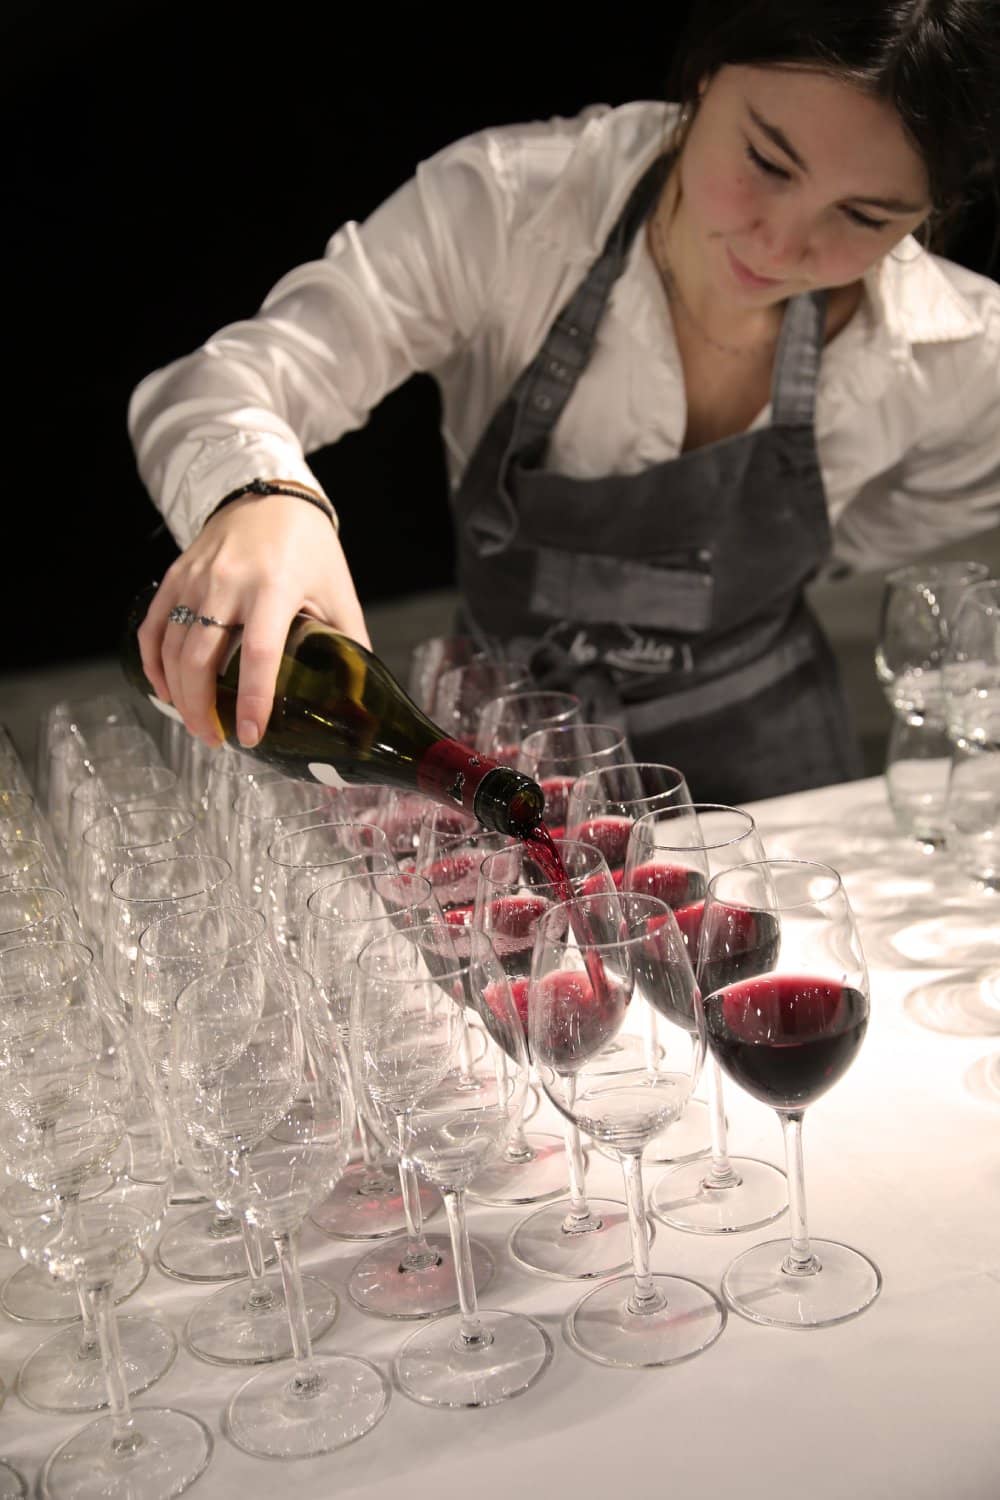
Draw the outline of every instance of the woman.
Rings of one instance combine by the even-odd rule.
[[[946,228],[975,188],[996,186],[999,0],[702,0],[679,51],[674,105],[640,103],[543,124],[488,131],[443,150],[363,225],[347,224],[330,242],[325,259],[290,273],[257,314],[141,384],[132,403],[131,426],[141,472],[181,546],[139,634],[147,675],[197,734],[214,741],[213,676],[233,623],[245,626],[238,720],[242,743],[255,744],[269,712],[279,650],[294,611],[305,610],[365,641],[364,621],[328,505],[303,456],[361,424],[380,398],[416,370],[432,371],[441,385],[466,625],[529,651],[541,680],[580,691],[600,717],[621,714],[637,756],[682,765],[697,797],[735,802],[852,777],[859,765],[831,653],[804,601],[803,587],[826,563],[873,569],[994,525],[1000,505],[1000,290],[990,281],[930,255],[916,239]]]

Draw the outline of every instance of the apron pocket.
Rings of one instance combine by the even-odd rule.
[[[530,607],[534,613],[553,619],[587,623],[620,622],[625,619],[629,625],[690,634],[705,632],[711,623],[714,586],[708,562],[694,562],[690,555],[672,564],[668,558],[657,564],[543,547],[537,549]]]

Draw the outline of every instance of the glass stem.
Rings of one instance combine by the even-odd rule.
[[[640,1315],[661,1310],[665,1304],[662,1294],[656,1290],[649,1264],[649,1233],[645,1207],[641,1165],[641,1152],[620,1152],[628,1213],[633,1266],[634,1286],[626,1305],[630,1313]]]
[[[74,1279],[74,1286],[81,1314],[81,1333],[76,1358],[80,1360],[92,1360],[100,1357],[100,1344],[92,1297],[82,1277],[77,1275]]]
[[[241,1213],[240,1224],[249,1274],[250,1290],[243,1306],[252,1312],[271,1308],[275,1301],[274,1295],[265,1278],[265,1255],[261,1231]]]
[[[601,1227],[600,1221],[593,1219],[586,1196],[585,1173],[585,1160],[579,1128],[570,1119],[564,1119],[563,1125],[564,1145],[567,1160],[570,1208],[561,1226],[563,1233],[579,1233]],[[575,1093],[575,1080],[568,1080],[567,1108],[572,1109]]]
[[[365,1123],[359,1108],[356,1117],[357,1127],[365,1170],[358,1189],[360,1193],[370,1195],[386,1192],[391,1183],[382,1166],[377,1148]]]
[[[464,1189],[446,1189],[442,1193],[448,1218],[460,1308],[460,1327],[457,1343],[464,1348],[482,1348],[492,1343],[492,1335],[483,1327],[479,1314],[465,1214]]]
[[[801,1132],[804,1115],[801,1110],[780,1114],[785,1145],[791,1233],[790,1247],[782,1263],[782,1270],[787,1274],[801,1276],[816,1274],[820,1269],[820,1263],[811,1250],[808,1234]]]
[[[403,1114],[397,1117],[397,1130],[400,1149],[399,1176],[408,1241],[401,1263],[404,1268],[412,1271],[425,1269],[440,1264],[440,1258],[428,1245],[423,1229],[423,1217],[418,1178],[412,1161],[406,1154],[407,1121]]]
[[[526,1138],[524,1130],[524,1115],[527,1099],[527,1088],[521,1090],[520,1095],[510,1116],[505,1145],[501,1160],[509,1164],[521,1164],[533,1159],[534,1153]],[[505,1086],[510,1065],[504,1057],[501,1063]]]
[[[710,1055],[708,1061],[708,1083],[711,1148],[711,1167],[704,1181],[705,1188],[717,1190],[737,1187],[742,1180],[733,1168],[728,1155],[728,1143],[721,1069],[714,1055]]]
[[[109,1414],[112,1428],[111,1447],[113,1456],[122,1458],[132,1456],[143,1443],[142,1435],[136,1430],[123,1369],[112,1283],[107,1280],[89,1288],[89,1293],[92,1303],[107,1387]]]
[[[320,1393],[326,1386],[325,1377],[314,1367],[308,1318],[298,1261],[297,1230],[273,1235],[283,1285],[295,1366],[295,1371],[289,1388],[292,1399],[307,1399]]]

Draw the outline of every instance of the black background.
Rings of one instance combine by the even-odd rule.
[[[176,552],[138,478],[124,425],[128,395],[143,374],[197,345],[221,324],[253,313],[271,284],[295,264],[321,255],[328,236],[347,218],[362,219],[426,157],[449,141],[486,125],[575,113],[589,103],[663,97],[671,51],[687,8],[680,2],[644,14],[564,6],[504,11],[367,8],[286,0],[260,12],[247,4],[93,0],[74,8],[6,0],[0,18],[0,60],[6,187],[3,237],[6,391],[2,457],[7,615],[0,668],[12,670],[113,651],[125,605],[139,584],[159,574]],[[447,584],[453,566],[435,388],[420,376],[387,398],[366,427],[311,460],[341,512],[343,533],[363,601]],[[983,270],[991,225],[979,222],[956,250],[956,258]]]

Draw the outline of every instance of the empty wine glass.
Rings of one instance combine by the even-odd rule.
[[[50,1500],[93,1495],[140,1495],[159,1500],[184,1492],[205,1469],[212,1451],[211,1435],[196,1417],[167,1407],[131,1409],[111,1291],[115,1271],[149,1244],[159,1228],[169,1195],[171,1150],[162,1103],[142,1055],[92,987],[95,972],[88,949],[76,944],[35,944],[0,955],[9,975],[11,964],[22,963],[24,986],[16,1003],[9,994],[0,1025],[0,1155],[7,1173],[0,1183],[0,1222],[21,1255],[58,1278],[82,1280],[91,1301],[106,1375],[109,1413],[62,1443],[47,1459],[39,1479],[39,1493]]]
[[[45,1269],[29,1260],[5,1285],[5,1296],[19,1321],[81,1322],[83,1326],[64,1329],[48,1339],[21,1364],[16,1388],[24,1404],[43,1411],[88,1412],[107,1406],[107,1393],[93,1307],[85,1285],[79,1276],[55,1282]],[[5,950],[0,966],[0,1000],[4,1009],[0,1025],[19,1026],[17,1013],[40,1012],[43,1005],[88,1004],[109,1008],[111,998],[87,948],[56,937],[54,947],[38,936],[34,941],[45,945],[38,955],[26,947]],[[160,1322],[134,1316],[119,1321],[123,1374],[131,1396],[145,1389],[170,1367],[176,1354],[176,1340]],[[146,1262],[137,1256],[117,1272],[113,1300],[120,1302],[140,1285],[146,1274]],[[109,1184],[95,1179],[86,1188],[87,1199],[99,1198]],[[113,1202],[105,1209],[91,1201],[88,1209],[95,1226],[102,1212],[115,1214]],[[36,1210],[37,1202],[28,1198],[28,1212]],[[44,1315],[23,1318],[19,1311]]]
[[[56,857],[39,841],[34,839],[0,836],[0,892],[17,890],[40,885],[51,886],[61,890],[65,888],[65,880]]]
[[[722,1288],[729,1305],[746,1319],[773,1326],[803,1328],[826,1326],[855,1316],[869,1306],[881,1288],[881,1272],[864,1254],[838,1242],[808,1238],[801,1140],[804,1109],[828,1090],[850,1066],[865,1035],[870,1008],[867,969],[849,900],[835,869],[807,861],[773,860],[723,870],[709,882],[702,922],[699,966],[709,1044],[724,1070],[748,1093],[777,1110],[785,1137],[791,1224],[790,1240],[761,1243],[738,1257],[724,1274]]]
[[[950,621],[949,636],[942,663],[942,682],[947,730],[951,741],[960,748],[994,750],[1000,745],[1000,581],[990,580],[970,585],[960,596]]]
[[[235,1445],[258,1457],[301,1458],[328,1453],[364,1435],[383,1417],[389,1401],[389,1385],[373,1364],[351,1355],[314,1355],[296,1246],[302,1222],[311,1205],[327,1194],[347,1160],[351,1115],[350,1087],[325,1016],[312,1001],[312,987],[300,988],[283,966],[235,965],[193,981],[178,997],[172,1056],[170,1098],[172,1116],[210,1193],[273,1240],[281,1270],[294,1363],[258,1372],[235,1393],[225,1411],[225,1431]]]
[[[591,845],[556,839],[555,846],[567,878],[556,883],[538,863],[530,846],[518,845],[487,856],[479,873],[474,925],[488,934],[507,976],[520,1020],[527,1036],[529,980],[533,948],[539,920],[550,907],[572,895],[614,894],[615,887],[604,857]],[[588,1199],[585,1181],[586,1157],[576,1123],[564,1118],[564,1148],[569,1194],[534,1212],[514,1227],[509,1240],[510,1253],[519,1264],[543,1274],[568,1278],[590,1278],[608,1275],[629,1265],[630,1241],[625,1203],[605,1198]],[[522,1133],[520,1119],[514,1118],[512,1134],[501,1157],[474,1184],[476,1194],[491,1202],[515,1189],[519,1167],[515,1158]]]
[[[107,910],[112,882],[117,876],[130,866],[181,855],[199,855],[207,852],[193,810],[167,806],[108,815],[99,819],[84,834],[77,909],[83,929],[93,941],[98,952],[102,952]]]
[[[109,770],[122,768],[129,764],[152,766],[163,759],[150,733],[137,724],[122,723],[67,733],[55,746],[50,761],[49,799],[48,806],[50,822],[61,847],[66,847],[69,833],[69,817],[72,793],[82,782],[98,774],[100,767]]]
[[[496,698],[510,692],[526,690],[530,683],[530,674],[524,662],[478,657],[463,665],[453,666],[438,678],[428,715],[451,737],[472,747],[475,743],[484,706]]]
[[[207,850],[225,856],[232,850],[234,809],[237,797],[249,786],[261,782],[270,783],[287,779],[281,772],[258,761],[227,744],[212,751],[199,808]]]
[[[945,842],[949,750],[942,676],[954,613],[968,588],[989,576],[986,565],[972,560],[929,564],[915,564],[886,575],[875,655],[876,672],[894,716],[887,749],[886,780],[890,805],[901,831],[918,839],[929,852]]]
[[[0,950],[36,941],[82,941],[82,933],[66,893],[53,887],[29,886],[0,893]]]
[[[650,1141],[683,1112],[703,1060],[705,1038],[700,999],[685,946],[670,907],[650,895],[620,893],[578,897],[551,908],[539,921],[529,991],[529,1030],[532,1054],[545,1092],[558,1110],[615,1155],[622,1165],[633,1245],[633,1275],[609,1280],[584,1296],[570,1312],[564,1329],[572,1348],[600,1363],[626,1367],[672,1364],[704,1351],[719,1337],[726,1323],[725,1311],[709,1288],[685,1278],[651,1273],[649,1263],[649,1236],[642,1185],[641,1154]],[[622,1031],[627,1018],[644,1045],[608,1048]]]
[[[527,689],[502,694],[483,706],[479,729],[476,735],[475,748],[500,763],[516,766],[524,738],[535,730],[583,720],[582,700],[573,693],[534,689]]]
[[[709,878],[722,869],[764,859],[764,850],[753,819],[746,811],[722,805],[700,803],[647,813],[632,826],[626,858],[624,888],[656,896],[672,908],[697,974],[699,928]],[[707,1064],[712,1150],[710,1164],[695,1161],[674,1167],[660,1178],[650,1195],[650,1208],[664,1223],[689,1232],[711,1234],[742,1231],[772,1222],[787,1209],[787,1187],[784,1174],[769,1162],[729,1154],[722,1080],[714,1055]]]
[[[375,935],[444,920],[427,879],[411,874],[357,874],[322,887],[309,898],[305,940],[307,966],[320,984],[345,1050],[349,1048],[351,976],[358,953]],[[406,1241],[391,1240],[371,1250],[353,1267],[346,1285],[352,1300],[364,1310],[384,1316],[406,1318],[424,1317],[450,1309],[457,1304],[457,1291],[449,1239],[423,1232],[423,1218],[440,1206],[437,1194],[418,1179],[412,1161],[401,1155],[399,1162],[399,1181],[407,1228]],[[372,1168],[363,1163],[346,1169],[329,1199],[313,1217],[328,1232],[363,1226],[373,1200],[363,1190]],[[484,1246],[472,1244],[473,1268],[478,1289],[484,1289],[493,1274],[493,1260]],[[364,1140],[366,1127],[359,1110],[358,1128]]]
[[[428,637],[416,643],[411,652],[407,678],[407,692],[421,710],[429,715],[433,703],[436,686],[442,674],[451,668],[463,665],[473,660],[481,648],[472,637],[460,634]]]
[[[285,779],[252,780],[237,793],[233,806],[233,824],[232,859],[234,874],[244,902],[262,908],[267,870],[267,851],[271,842],[292,830],[321,823],[329,816],[333,801],[331,790],[316,783]]]
[[[302,963],[302,929],[306,916],[308,898],[316,889],[341,875],[361,871],[391,871],[396,868],[385,833],[370,823],[327,821],[287,832],[274,839],[268,847],[263,909],[272,935],[286,955],[296,963]]]
[[[218,906],[168,916],[150,924],[141,934],[135,976],[134,1024],[162,1088],[167,1088],[173,1019],[177,995],[192,980],[208,970],[254,957],[268,942],[264,915],[249,908]],[[163,1234],[155,1255],[161,1271],[185,1282],[222,1281],[247,1276],[247,1255],[240,1225],[231,1215],[212,1205],[187,1216]],[[175,1173],[174,1203],[202,1203],[205,1197],[200,1187],[191,1185],[186,1170],[181,1166]]]
[[[487,1406],[526,1391],[547,1367],[553,1350],[544,1329],[524,1315],[479,1309],[470,1261],[463,1197],[470,1181],[502,1147],[510,1117],[527,1077],[524,1038],[506,980],[486,935],[468,928],[455,935],[440,923],[376,938],[363,949],[357,961],[351,1027],[351,1055],[358,1096],[378,1128],[401,1141],[401,1150],[442,1193],[448,1215],[460,1303],[458,1315],[445,1314],[423,1325],[405,1341],[394,1361],[395,1380],[404,1394],[423,1404],[451,1407]],[[459,1058],[467,1006],[484,1022],[482,1052],[469,1069]],[[456,935],[465,955],[455,952]]]
[[[133,866],[121,871],[111,883],[106,915],[103,949],[105,974],[130,1015],[135,999],[135,979],[141,935],[151,924],[170,916],[211,906],[237,904],[237,895],[230,866],[226,860],[214,855],[180,855]]]
[[[181,789],[176,773],[164,765],[129,764],[109,768],[97,767],[97,773],[80,782],[70,797],[66,861],[74,891],[80,891],[84,833],[99,819],[115,813],[158,807],[191,807]]]

